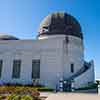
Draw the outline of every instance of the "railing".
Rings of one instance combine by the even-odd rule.
[[[91,64],[86,62],[84,62],[84,66],[80,69],[74,74],[70,77],[66,80],[72,80],[80,75],[86,71],[91,67]]]

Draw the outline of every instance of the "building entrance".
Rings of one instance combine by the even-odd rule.
[[[71,92],[71,81],[64,81],[63,84],[63,91],[67,92]]]

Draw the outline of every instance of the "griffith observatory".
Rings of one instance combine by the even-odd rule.
[[[14,36],[6,34],[0,34],[0,81],[1,81],[6,84],[6,83],[13,84],[20,84],[24,85],[33,84],[34,81],[36,84],[40,84],[47,87],[54,88],[57,86],[60,88],[61,84],[59,83],[62,82],[63,83],[63,87],[67,87],[68,89],[74,86],[74,88],[80,88],[86,86],[90,83],[94,83],[95,81],[94,65],[94,61],[92,60],[89,62],[85,61],[84,56],[84,45],[83,41],[84,39],[81,27],[79,22],[74,17],[69,14],[61,12],[58,12],[47,15],[44,19],[40,24],[38,33],[36,37],[36,39],[20,39]]]

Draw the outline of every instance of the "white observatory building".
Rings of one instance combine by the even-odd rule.
[[[84,60],[84,50],[83,35],[81,27],[78,21],[72,16],[66,13],[56,12],[58,13],[53,13],[49,15],[42,21],[40,25],[38,34],[35,40],[30,39],[32,40],[26,39],[28,40],[22,40],[10,35],[4,34],[0,34],[0,81],[1,81],[6,84],[8,83],[11,84],[21,84],[25,85],[32,84],[35,79],[39,85],[40,84],[51,88],[56,88],[54,87],[59,86],[59,82],[62,81],[66,81],[64,86],[68,88],[70,88],[72,83],[74,82],[74,88],[78,88],[86,86],[90,83],[94,83],[95,79],[94,68],[94,64],[92,59],[89,63]]]

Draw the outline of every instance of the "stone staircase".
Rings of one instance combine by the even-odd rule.
[[[72,80],[79,76],[88,70],[91,66],[91,65],[92,64],[85,62],[83,67],[77,71],[77,72],[67,79],[65,80]]]

